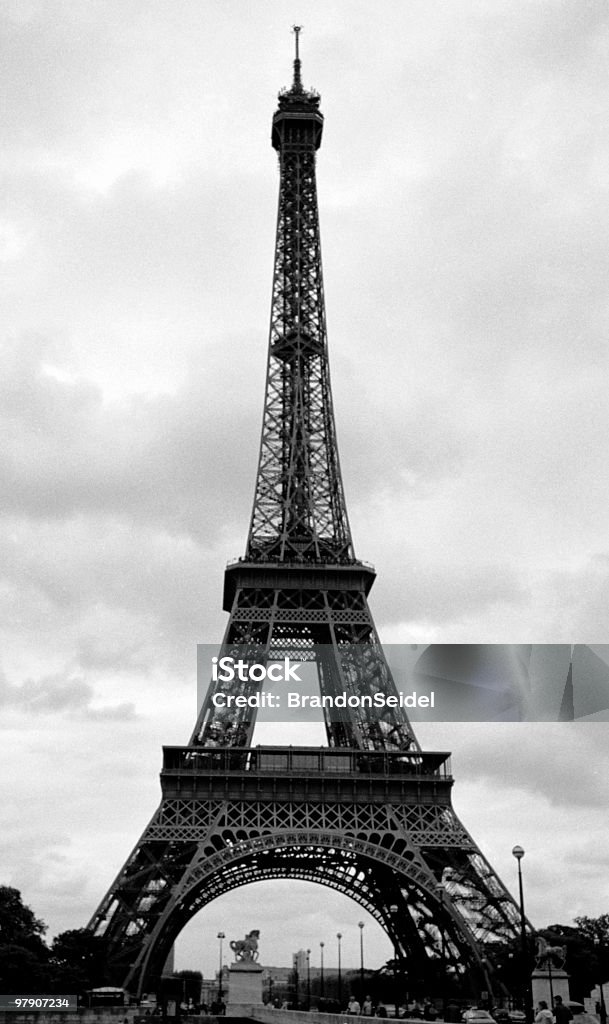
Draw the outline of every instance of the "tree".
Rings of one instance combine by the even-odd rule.
[[[574,920],[580,933],[597,945],[609,946],[609,913],[605,913],[596,918],[592,918],[585,916],[576,917]]]
[[[8,886],[0,886],[0,940],[3,945],[17,945],[35,952],[39,952],[44,943],[41,937],[47,929],[43,921],[36,918],[31,909],[23,903],[20,891]]]
[[[495,999],[500,1000],[505,999],[508,995],[518,998],[522,995],[522,950],[520,936],[503,941],[487,943],[482,947]],[[527,937],[527,972],[532,971],[532,955],[531,940]]]
[[[35,995],[45,992],[49,986],[48,966],[45,958],[37,955],[23,946],[13,944],[0,947],[0,991],[7,993],[22,993]]]
[[[609,978],[609,914],[605,913],[596,918],[592,918],[585,916],[576,917],[575,922],[582,937],[588,944],[592,962],[589,966],[593,975],[591,988],[598,984],[603,985]]]
[[[42,920],[37,919],[31,909],[24,904],[19,890],[8,886],[0,886],[0,991],[9,992],[17,992],[21,991],[36,994],[42,992],[48,986],[48,950],[42,937],[47,927]]]
[[[107,944],[103,938],[93,935],[89,930],[83,928],[64,931],[53,940],[50,955],[51,981],[54,992],[68,991],[83,994],[89,989],[108,984],[107,959]]]
[[[584,917],[575,918],[575,925],[554,924],[540,930],[538,934],[545,938],[549,945],[565,946],[567,955],[565,966],[570,978],[570,987],[571,997],[580,1001],[587,997],[598,982],[601,974],[607,979],[607,970],[603,965],[603,953],[606,958],[609,942],[609,915],[605,914],[596,919]]]

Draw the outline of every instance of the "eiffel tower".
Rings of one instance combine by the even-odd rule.
[[[375,717],[358,707],[332,713],[324,708],[327,748],[251,746],[256,708],[218,706],[228,686],[212,682],[188,746],[164,748],[161,804],[88,926],[107,939],[115,982],[136,994],[153,989],[174,941],[188,921],[210,901],[232,889],[261,879],[290,878],[320,883],[353,898],[382,925],[412,977],[434,979],[446,968],[474,979],[478,989],[493,990],[488,957],[494,943],[519,937],[518,907],[455,814],[451,804],[452,779],[448,752],[422,752],[403,708],[391,706]],[[340,472],[329,374],[315,168],[323,127],[319,94],[303,88],[298,44],[298,27],[291,88],[282,90],[272,124],[272,145],[279,155],[280,182],[265,404],[255,496],[245,556],[226,567],[223,608],[230,613],[220,655],[263,666],[290,657],[315,664],[321,695],[398,695],[366,601],[376,573],[354,554]],[[246,674],[227,689],[234,696],[251,697],[261,686]]]

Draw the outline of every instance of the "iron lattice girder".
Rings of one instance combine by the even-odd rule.
[[[477,943],[518,935],[518,914],[514,904],[451,809],[450,794],[452,783],[444,753],[413,753],[408,756],[313,748],[264,748],[215,750],[187,747],[166,749],[162,777],[163,801],[97,917],[96,932],[106,934],[120,953],[119,966],[127,972],[127,986],[142,989],[145,977],[159,970],[170,945],[186,922],[208,902],[230,889],[264,878],[299,878],[329,886],[355,899],[390,931],[402,953],[423,966],[438,955],[438,898],[434,888],[447,863],[453,866],[444,921],[451,957],[480,967]],[[132,957],[132,966],[127,968],[126,954]],[[398,916],[388,909],[397,904]]]
[[[320,693],[326,696],[344,694],[356,698],[378,694],[397,699],[397,691],[376,631],[366,597],[375,577],[374,569],[361,563],[339,565],[237,562],[228,566],[225,579],[225,607],[231,602],[231,614],[219,657],[259,664],[282,658],[316,661]],[[330,708],[323,709],[329,745],[378,749],[404,750],[418,746],[403,707],[386,705],[380,715],[376,708],[357,707],[338,721]],[[190,741],[194,744],[248,746],[252,741],[257,709],[250,707],[216,707],[216,696],[226,688],[221,680],[211,683]],[[237,678],[230,683],[231,696],[250,698],[261,690],[261,682]]]
[[[223,608],[231,613],[219,658],[241,658],[261,664],[280,656],[300,658],[303,650],[315,651],[321,695],[397,694],[366,600],[375,577],[374,570],[355,559],[351,538],[339,465],[329,371],[315,165],[323,124],[318,95],[304,90],[295,78],[292,88],[281,94],[273,125],[273,145],[279,153],[280,183],[264,410],[256,487],[245,558],[226,567]],[[336,720],[324,705],[325,728],[330,746],[358,746],[364,749],[406,749],[417,745],[403,707],[387,708],[387,714],[373,716],[358,709]],[[249,706],[228,709],[214,706],[222,685],[218,681],[210,687],[190,742],[213,745],[248,746],[252,742],[257,710]],[[262,686],[243,679],[230,690],[234,697],[252,698]],[[362,645],[361,657],[353,654],[353,645]]]
[[[329,372],[314,153],[319,143],[319,113],[312,110],[280,114],[281,126],[275,125],[274,138],[280,153],[280,183],[265,403],[256,489],[246,557],[251,561],[352,562],[354,557],[339,465]]]

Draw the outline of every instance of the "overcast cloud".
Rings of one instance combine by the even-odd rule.
[[[604,1],[365,0],[238,4],[235,0],[5,0],[0,7],[0,82],[8,116],[2,131],[0,453],[0,582],[4,780],[1,880],[17,886],[52,934],[86,922],[157,806],[161,744],[186,742],[196,713],[196,643],[221,640],[222,567],[244,549],[253,491],[262,407],[278,173],[269,138],[277,91],[291,80],[291,24],[302,22],[303,79],[320,90],[326,123],[318,173],[333,386],[342,464],[357,553],[379,570],[371,605],[385,641],[603,643],[609,602],[607,288],[609,15]],[[426,746],[454,749],[455,807],[485,853],[514,892],[513,844],[525,845],[529,913],[536,925],[606,911],[607,724],[425,727],[419,730]],[[261,926],[266,962],[284,962],[292,948],[313,946],[343,931],[347,963],[357,963],[357,906],[303,885],[274,884],[272,898],[257,888],[229,894],[199,915],[179,945],[180,966],[215,967],[215,933]],[[391,946],[367,917],[368,955],[379,963]],[[286,901],[298,911],[288,946],[270,940],[285,918]]]

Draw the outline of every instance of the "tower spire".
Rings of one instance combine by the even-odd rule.
[[[301,63],[299,55],[299,36],[303,26],[298,25],[294,25],[292,29],[295,36],[295,57],[293,66],[294,70],[292,89],[293,91],[302,92],[303,88],[301,74]]]

